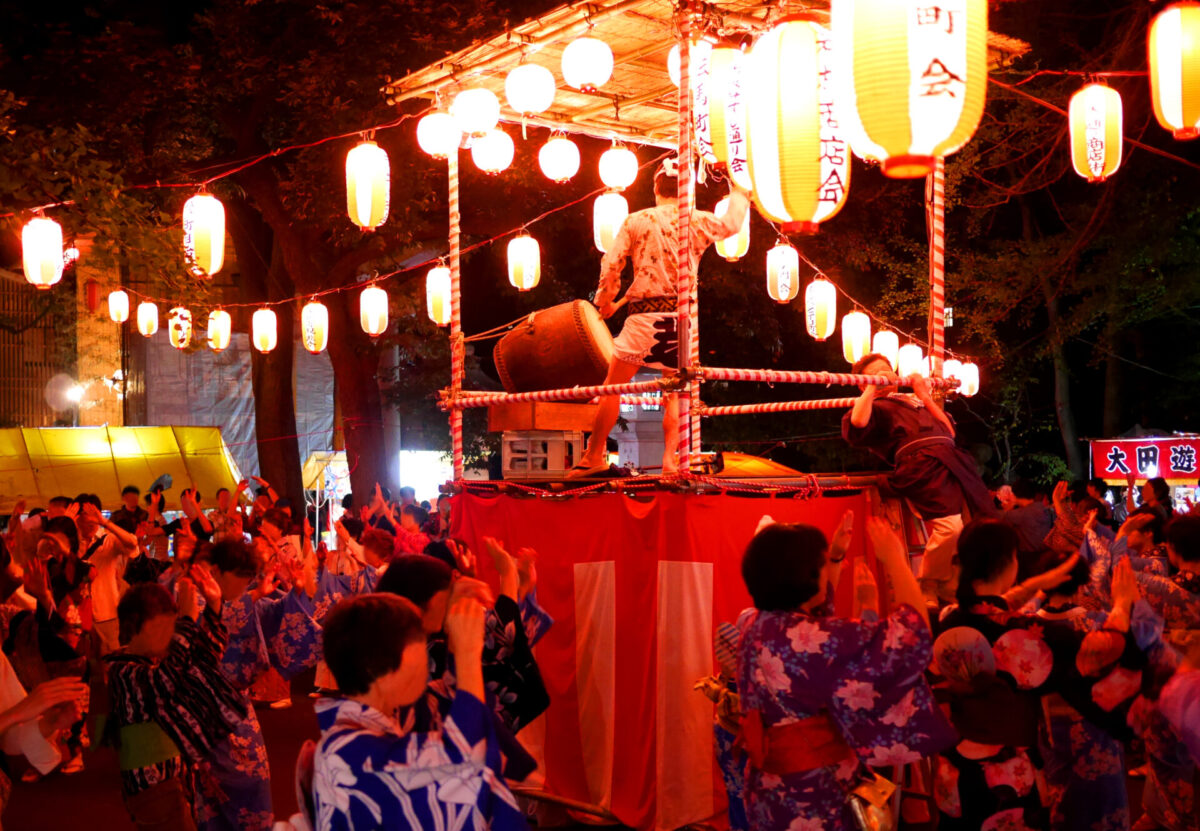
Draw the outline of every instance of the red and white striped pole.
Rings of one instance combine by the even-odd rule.
[[[460,227],[458,161],[458,149],[456,148],[448,157],[449,258],[449,265],[451,278],[450,319],[450,339],[452,368],[451,393],[455,399],[461,394],[465,372],[465,358],[461,322]],[[456,408],[451,410],[449,415],[452,444],[452,461],[454,480],[459,483],[464,477],[463,410]]]
[[[930,348],[931,375],[941,378],[945,351],[945,158],[937,157],[934,169],[927,177],[926,197],[927,201],[927,221],[929,237],[930,277],[930,298],[928,336]]]
[[[678,363],[680,371],[687,370],[691,358],[695,315],[692,308],[696,298],[692,282],[691,249],[692,163],[690,77],[690,46],[691,20],[685,15],[680,24],[680,79],[678,97],[677,184],[677,243]],[[698,384],[689,384],[686,393],[679,395],[679,471],[685,475],[690,471],[691,457],[699,443],[698,418],[692,412],[693,395]]]

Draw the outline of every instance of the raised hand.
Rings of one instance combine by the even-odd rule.
[[[78,678],[60,677],[41,683],[14,707],[12,715],[15,723],[22,723],[37,718],[50,709],[78,700],[88,693],[88,686]]]
[[[448,602],[452,605],[462,598],[469,598],[489,608],[494,605],[494,597],[488,584],[478,579],[467,577],[459,577],[453,584]]]
[[[517,567],[519,579],[518,594],[518,601],[523,600],[528,593],[536,588],[537,582],[536,560],[538,555],[535,549],[524,547],[517,551]]]
[[[207,568],[202,565],[196,565],[190,571],[190,576],[205,599],[207,606],[215,612],[219,612],[223,599],[220,587]]]
[[[458,660],[474,658],[478,659],[482,652],[484,637],[484,607],[476,600],[469,597],[460,597],[451,604],[445,620],[445,629],[451,650]]]
[[[199,607],[197,602],[196,589],[191,579],[187,577],[181,577],[176,581],[177,601],[179,613],[195,620],[199,617]]]
[[[1131,607],[1141,597],[1136,578],[1132,565],[1128,558],[1123,558],[1114,566],[1112,584],[1112,595],[1115,606]]]
[[[47,568],[44,561],[37,557],[33,557],[25,564],[23,581],[26,592],[37,600],[44,606],[48,607],[53,605]]]
[[[452,540],[448,540],[447,545],[457,564],[458,570],[461,574],[470,577],[474,577],[476,573],[476,558],[470,548],[464,545],[460,545],[456,542]]]
[[[1085,533],[1094,530],[1095,527],[1098,521],[1098,510],[1093,509],[1088,512],[1087,518],[1084,523],[1084,529]]]
[[[881,516],[876,515],[867,520],[867,532],[873,544],[876,557],[881,560],[885,561],[906,559],[906,553],[904,544],[889,521]]]
[[[830,559],[838,560],[845,556],[851,543],[854,515],[853,510],[846,510],[832,536],[830,544]]]
[[[1080,560],[1081,555],[1077,552],[1061,564],[1029,580],[1026,585],[1033,584],[1038,590],[1048,591],[1058,587],[1069,579],[1073,570]]]
[[[866,610],[871,610],[878,614],[879,610],[879,596],[877,583],[873,573],[865,561],[859,559],[854,562],[853,580],[856,616],[861,617],[861,613]]]
[[[499,541],[491,537],[484,537],[485,546],[500,577],[501,594],[506,595],[516,601],[519,588],[519,575],[517,565],[514,560],[503,547]]]

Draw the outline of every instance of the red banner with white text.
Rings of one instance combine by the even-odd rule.
[[[1092,476],[1104,479],[1111,485],[1125,485],[1130,474],[1135,474],[1138,480],[1161,477],[1173,485],[1194,485],[1200,477],[1200,435],[1109,440],[1095,440],[1091,441]]]

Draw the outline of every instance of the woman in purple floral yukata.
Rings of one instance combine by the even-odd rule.
[[[892,766],[931,755],[954,742],[953,730],[934,704],[932,693],[922,675],[931,658],[932,638],[921,592],[908,564],[903,544],[885,520],[873,517],[867,524],[877,558],[894,589],[894,611],[883,620],[838,618],[823,613],[830,586],[836,584],[841,560],[827,557],[828,544],[822,532],[812,526],[775,524],[765,527],[751,540],[742,562],[742,574],[756,608],[743,614],[738,677],[750,763],[746,784],[746,807],[751,828],[757,831],[837,831],[858,827],[846,795],[870,775],[865,766]]]

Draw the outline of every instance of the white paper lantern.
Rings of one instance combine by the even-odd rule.
[[[495,175],[510,167],[515,153],[515,146],[511,137],[503,129],[496,128],[473,140],[471,148],[472,159],[479,169],[490,175]]]
[[[373,337],[379,336],[387,330],[389,319],[389,299],[385,290],[377,286],[369,286],[362,291],[360,297],[360,324],[364,332]]]
[[[639,165],[637,157],[629,148],[615,146],[602,153],[599,162],[599,173],[601,180],[607,187],[619,190],[623,190],[631,185],[636,179]]]
[[[44,217],[36,217],[25,224],[22,231],[22,247],[24,274],[27,281],[40,290],[46,290],[61,280],[64,267],[63,239],[61,226],[54,220]]]
[[[776,302],[786,304],[795,299],[799,292],[799,258],[797,250],[791,245],[781,240],[767,252],[767,287],[769,296]]]
[[[212,277],[222,268],[225,237],[225,215],[222,203],[211,194],[201,193],[190,198],[184,205],[183,214],[184,246],[187,262],[191,265],[193,272],[203,277]]]
[[[218,309],[209,313],[207,324],[207,338],[209,348],[218,353],[227,348],[231,340],[232,326],[231,316],[226,311]]]
[[[139,332],[145,337],[149,337],[157,333],[159,322],[158,310],[156,304],[147,301],[139,304],[137,311],[137,324]]]
[[[168,322],[168,334],[171,345],[178,350],[183,350],[190,344],[192,333],[192,319],[190,311],[182,307],[174,307],[169,311]]]
[[[578,172],[580,165],[580,155],[577,145],[570,139],[562,136],[558,136],[550,139],[539,151],[539,165],[544,175],[556,182],[561,183],[568,181]]]
[[[451,104],[450,113],[460,131],[468,135],[482,135],[495,128],[499,121],[500,104],[495,94],[484,88],[473,88],[458,93]]]
[[[427,275],[426,284],[427,314],[434,323],[439,326],[447,326],[451,321],[451,273],[449,268],[445,266],[439,266],[430,270]]]
[[[390,193],[390,168],[387,153],[373,141],[364,141],[348,152],[346,160],[346,187],[348,216],[353,223],[367,230],[372,230],[385,222],[388,216]]]
[[[608,251],[628,214],[628,202],[620,193],[609,192],[598,196],[594,203],[593,218],[594,241],[597,248],[602,252]]]
[[[677,42],[669,51],[667,61],[668,74],[673,85],[678,89],[681,81],[681,48]],[[696,69],[698,60],[702,59],[712,52],[713,46],[711,42],[704,40],[692,42],[689,55],[690,73],[695,81]]]
[[[960,381],[959,392],[966,397],[972,397],[979,391],[980,385],[980,374],[978,366],[972,362],[963,363],[959,378]]]
[[[843,317],[841,325],[844,358],[848,363],[853,364],[870,352],[871,344],[871,324],[869,316],[860,311],[852,311]]]
[[[887,330],[882,330],[875,333],[872,342],[872,352],[884,356],[892,366],[893,372],[898,368],[899,339],[897,333]]]
[[[306,304],[301,311],[301,338],[304,348],[312,354],[318,354],[324,351],[328,345],[329,322],[328,308],[321,302],[314,300]]]
[[[520,291],[527,291],[538,285],[540,278],[540,247],[538,241],[527,234],[521,234],[509,242],[507,249],[508,276],[511,284]]]
[[[123,290],[119,289],[111,292],[108,296],[108,301],[109,313],[112,320],[119,324],[128,320],[130,308],[130,302],[128,293]]]
[[[562,73],[566,83],[576,89],[588,92],[593,92],[606,84],[611,77],[614,64],[613,54],[609,46],[601,40],[590,37],[581,37],[569,43],[562,53]]]
[[[1193,2],[1179,2],[1165,7],[1155,17],[1150,26],[1148,43],[1150,87],[1154,113],[1161,126],[1171,131],[1177,140],[1191,140],[1200,135],[1200,4]]]
[[[275,312],[267,307],[255,311],[252,317],[252,341],[255,349],[263,353],[269,353],[277,346],[277,320]]]
[[[716,242],[716,249],[719,255],[728,261],[733,262],[739,260],[747,253],[750,239],[750,212],[747,211],[740,229],[733,235]],[[718,202],[714,209],[714,214],[719,217],[723,217],[728,210],[730,199],[726,197]]]
[[[899,347],[897,372],[903,379],[915,374],[922,374],[922,365],[927,366],[922,348],[916,344],[910,343]]]
[[[822,276],[818,276],[808,286],[805,293],[806,327],[810,336],[819,341],[827,340],[836,329],[836,289],[832,282]]]
[[[462,140],[462,132],[452,116],[445,112],[434,112],[421,118],[417,126],[417,140],[421,149],[435,159],[444,160],[457,150]]]
[[[942,372],[943,378],[948,379],[957,379],[961,381],[961,377],[962,363],[956,359],[951,358],[943,361]]]
[[[506,98],[511,109],[523,115],[534,115],[544,112],[552,106],[556,91],[556,83],[552,72],[543,66],[532,64],[522,64],[508,73],[505,83]]]

